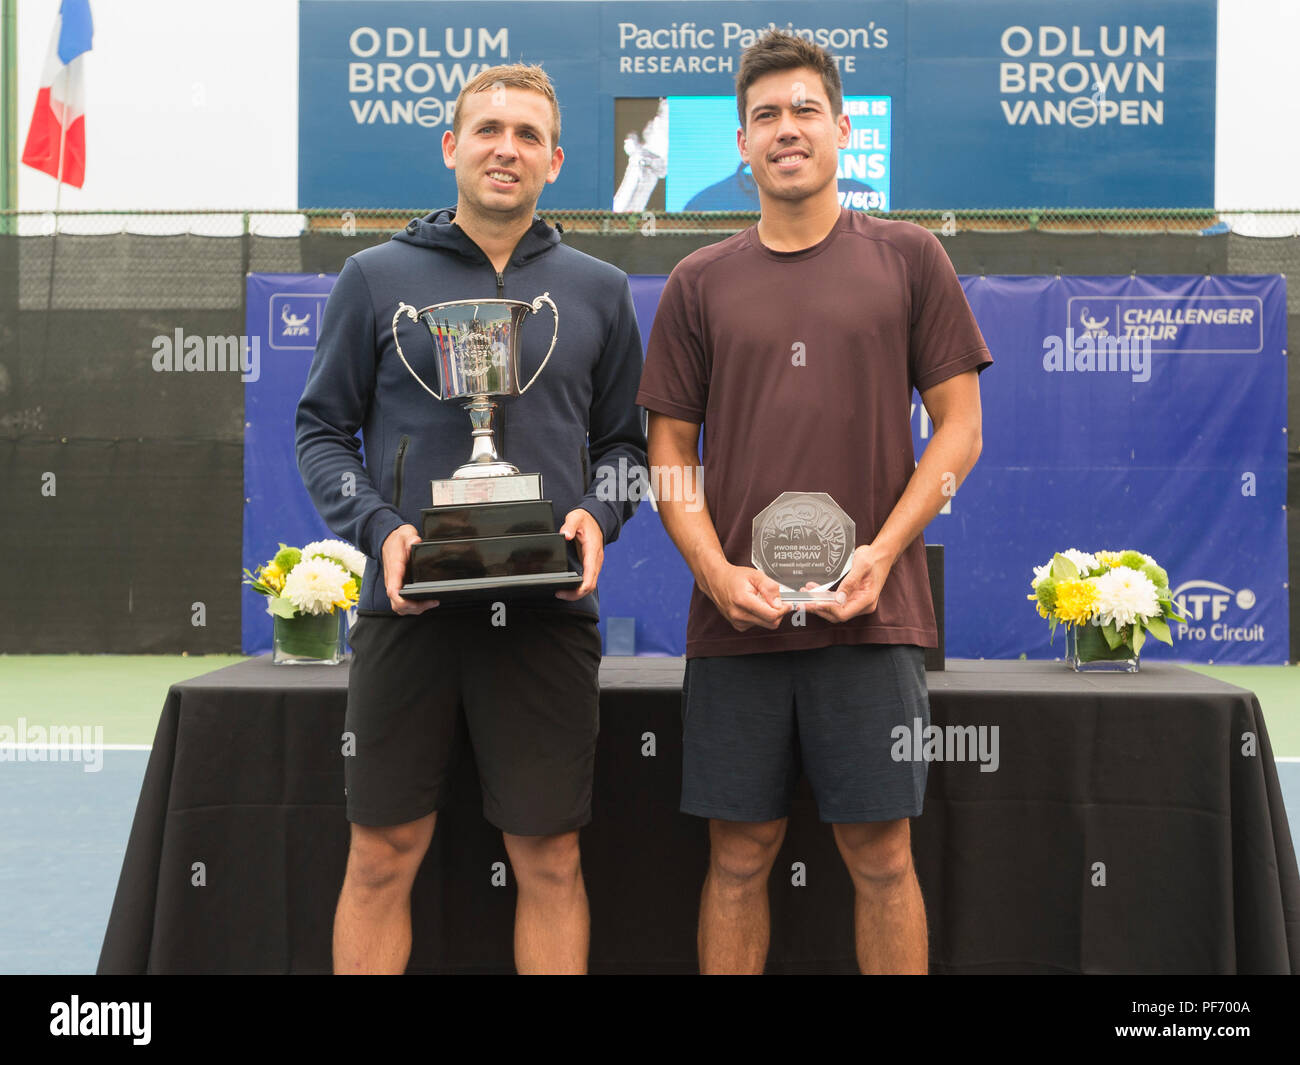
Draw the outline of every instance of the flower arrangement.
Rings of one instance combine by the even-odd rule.
[[[1148,635],[1173,646],[1168,621],[1183,621],[1172,601],[1167,572],[1151,557],[1135,550],[1086,552],[1071,549],[1055,554],[1048,563],[1034,568],[1030,600],[1035,602],[1039,615],[1050,621],[1053,638],[1058,623],[1067,625],[1067,638],[1071,637],[1076,669],[1080,661],[1131,660],[1135,662]]]
[[[244,570],[245,583],[268,598],[267,613],[287,619],[303,615],[332,614],[336,608],[349,609],[357,604],[366,558],[359,550],[340,540],[325,540],[310,543],[301,549],[280,544],[276,555],[254,573]]]
[[[273,616],[273,665],[316,664],[336,665],[343,662],[346,626],[342,614],[356,605],[367,558],[354,547],[338,539],[313,542],[300,549],[280,543],[278,552],[254,573],[244,570],[245,583],[268,598],[267,612]]]

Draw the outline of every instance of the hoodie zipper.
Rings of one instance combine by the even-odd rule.
[[[504,288],[504,275],[503,271],[497,271],[496,275],[497,283],[497,298],[503,298]]]
[[[400,507],[402,492],[403,468],[404,456],[410,440],[409,435],[402,435],[395,457],[394,488],[394,499],[393,504],[395,508]]]

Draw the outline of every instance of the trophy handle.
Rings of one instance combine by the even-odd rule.
[[[524,394],[536,381],[549,360],[554,349],[558,332],[558,311],[555,304],[550,298],[548,293],[544,293],[531,303],[532,313],[538,312],[543,304],[548,305],[552,311],[555,321],[552,340],[548,352],[532,378],[520,391],[520,395]]]
[[[418,311],[413,307],[401,301],[392,319],[392,332],[399,357],[410,373],[425,390],[437,400],[442,402],[443,398],[439,392],[431,389],[411,366],[404,356],[397,333],[397,324],[400,317],[404,314],[413,321],[418,321]]]

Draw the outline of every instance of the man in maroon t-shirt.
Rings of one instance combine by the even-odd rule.
[[[768,945],[767,878],[785,832],[790,796],[802,765],[855,884],[856,950],[862,971],[925,972],[928,958],[926,915],[911,859],[909,818],[922,812],[927,763],[893,760],[893,729],[929,726],[922,648],[936,645],[936,630],[921,533],[975,464],[982,443],[978,375],[992,361],[950,262],[935,236],[919,226],[871,217],[839,207],[836,183],[838,152],[850,139],[835,62],[822,48],[775,31],[744,52],[737,79],[740,153],[759,188],[762,216],[755,227],[687,256],[674,270],[660,298],[637,402],[649,409],[649,459],[658,476],[660,517],[695,575],[687,634],[682,811],[710,818],[711,860],[702,898],[698,942],[703,972],[762,971]],[[856,525],[850,568],[832,598],[792,610],[778,583],[751,565],[753,519],[784,492],[825,493]],[[935,429],[918,465],[912,450],[909,404],[918,390]],[[664,491],[695,484],[703,425],[703,493]]]

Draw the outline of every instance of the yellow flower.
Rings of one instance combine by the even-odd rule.
[[[278,594],[283,591],[285,580],[285,574],[271,561],[262,568],[260,578],[263,583],[270,587]]]
[[[1090,579],[1060,580],[1056,585],[1056,602],[1055,613],[1060,620],[1068,624],[1081,624],[1090,620],[1095,612],[1098,594],[1095,584]]]
[[[1112,569],[1120,565],[1121,553],[1113,551],[1098,551],[1094,553],[1096,558],[1103,564]]]
[[[1050,612],[1045,608],[1041,602],[1036,602],[1036,609],[1042,619],[1050,619]]]
[[[359,592],[356,580],[349,579],[343,586],[343,598],[333,603],[334,606],[345,609],[349,609],[357,604],[359,597]]]

